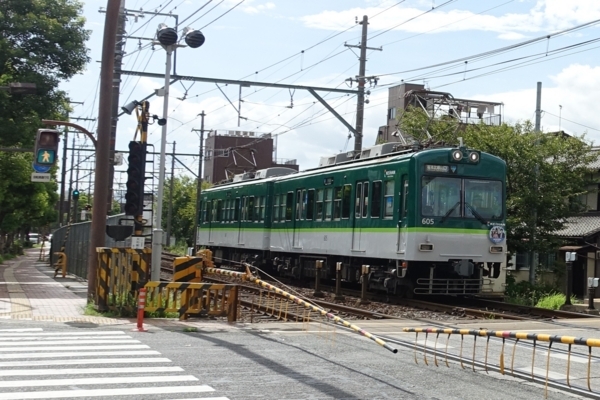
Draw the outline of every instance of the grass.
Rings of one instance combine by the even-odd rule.
[[[16,257],[15,255],[11,254],[2,254],[4,255],[0,255],[0,264],[1,264],[5,261],[7,261]]]
[[[198,329],[195,327],[187,327],[183,329],[183,332],[189,333],[190,332],[198,332]]]
[[[559,310],[561,306],[565,304],[566,298],[565,294],[559,293],[556,293],[543,297],[537,302],[535,306],[541,308],[553,310]],[[575,304],[578,302],[574,295],[571,298],[571,304]]]

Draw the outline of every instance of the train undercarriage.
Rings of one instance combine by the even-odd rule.
[[[497,297],[500,286],[494,282],[501,274],[501,263],[475,263],[470,260],[450,260],[449,262],[435,263],[419,261],[410,261],[328,255],[287,253],[268,251],[241,250],[236,248],[216,247],[211,249],[217,263],[223,266],[243,262],[250,264],[271,275],[291,278],[300,281],[314,281],[318,273],[322,282],[334,282],[339,268],[342,283],[349,285],[360,285],[366,278],[367,290],[388,293],[389,295],[409,298],[415,295],[477,295]]]

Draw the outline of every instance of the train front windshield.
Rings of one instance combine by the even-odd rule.
[[[502,220],[503,200],[502,182],[494,180],[482,180],[466,178],[431,176],[422,176],[421,211],[423,216],[432,217],[457,217],[482,219],[486,221]]]

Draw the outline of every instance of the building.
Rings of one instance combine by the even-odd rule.
[[[273,139],[270,134],[263,134],[246,131],[230,131],[221,130],[209,132],[205,142],[203,173],[203,180],[212,183],[216,183],[230,180],[236,175],[272,167],[285,167],[297,170],[300,169],[295,159],[276,159],[276,149]]]
[[[399,142],[407,141],[406,135],[398,130],[398,119],[404,110],[411,106],[419,107],[426,111],[431,118],[439,118],[443,116],[449,116],[458,119],[462,124],[483,122],[487,124],[500,125],[502,121],[502,103],[477,100],[455,98],[449,93],[426,90],[424,85],[408,83],[388,88],[388,95],[387,124],[379,128],[376,143]]]

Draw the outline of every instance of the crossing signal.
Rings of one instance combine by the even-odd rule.
[[[40,129],[37,131],[34,152],[35,160],[35,164],[46,166],[51,166],[55,164],[57,157],[58,148],[60,139],[60,135],[59,131],[50,129]]]
[[[126,202],[125,207],[125,214],[136,216],[142,215],[143,209],[144,185],[146,156],[146,143],[135,141],[129,143],[129,150],[128,161],[129,166],[127,172],[126,194],[125,197]]]

